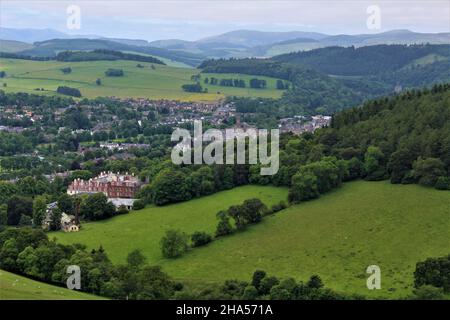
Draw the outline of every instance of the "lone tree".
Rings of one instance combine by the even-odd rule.
[[[127,259],[127,264],[132,267],[139,267],[145,264],[146,263],[146,259],[143,255],[141,251],[138,249],[136,249],[128,254]]]
[[[69,67],[63,67],[65,68],[61,68],[61,70],[64,74],[68,74],[72,72],[72,69]]]
[[[176,230],[168,230],[165,235],[161,240],[161,247],[162,253],[165,258],[175,258],[181,256],[188,248],[188,236],[184,233],[180,231]]]

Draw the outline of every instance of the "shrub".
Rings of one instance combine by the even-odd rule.
[[[272,287],[270,291],[270,299],[273,300],[290,300],[291,296],[291,293],[280,285],[276,285]]]
[[[262,295],[269,294],[272,288],[273,287],[279,284],[279,280],[274,276],[269,276],[271,277],[264,277],[261,281],[259,289],[260,294]]]
[[[117,214],[125,214],[129,213],[129,211],[126,206],[122,205],[117,209]]]
[[[438,178],[436,182],[435,187],[438,190],[449,190],[450,188],[450,178],[443,176],[442,176]]]
[[[72,72],[72,69],[69,67],[63,67],[65,68],[61,68],[61,70],[64,74],[68,74]]]
[[[277,204],[274,204],[271,208],[270,212],[273,213],[275,213],[282,210],[287,208],[287,204],[283,201],[281,201]]]
[[[140,210],[145,208],[145,202],[143,200],[139,199],[137,200],[135,200],[133,204],[133,210]]]
[[[250,285],[249,284],[244,290],[242,297],[243,300],[256,300],[258,297],[258,292],[256,288],[254,286]]]
[[[317,275],[312,275],[307,283],[307,286],[310,288],[319,289],[323,287],[324,286],[322,281],[320,277]]]
[[[81,97],[81,93],[78,89],[65,86],[59,86],[57,89],[57,93],[70,96],[77,97]]]
[[[423,158],[419,157],[413,164],[413,171],[414,177],[418,180],[419,184],[426,186],[435,186],[436,183],[439,177],[443,176],[445,173],[444,164],[440,159],[436,158]]]
[[[442,300],[444,296],[444,293],[442,288],[438,288],[431,285],[424,285],[413,290],[414,295],[414,299],[421,300]]]
[[[32,221],[31,217],[30,217],[26,215],[22,215],[20,219],[19,225],[22,226],[28,226],[32,225]]]
[[[442,288],[445,293],[450,293],[450,255],[442,257],[434,258],[428,258],[424,261],[418,262],[414,273],[414,283],[415,289],[425,285],[430,285],[438,288]]]
[[[262,279],[264,279],[266,275],[266,272],[262,270],[256,270],[253,274],[252,279],[252,283],[251,283],[255,288],[259,290],[261,283]]]
[[[229,218],[228,214],[224,211],[221,211],[217,213],[217,217],[219,220],[219,222],[216,229],[216,237],[224,236],[232,233],[233,229],[229,220]]]
[[[211,242],[212,241],[212,237],[208,234],[204,232],[194,232],[191,237],[192,245],[194,247],[199,247],[207,244]]]

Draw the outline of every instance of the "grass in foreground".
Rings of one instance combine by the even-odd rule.
[[[274,204],[287,199],[287,189],[281,188],[257,186],[244,186],[209,196],[177,204],[160,207],[151,207],[107,220],[98,222],[83,223],[81,231],[76,233],[70,233],[58,232],[49,234],[49,238],[56,237],[62,244],[81,243],[87,245],[89,249],[98,248],[101,244],[110,258],[115,263],[125,263],[127,254],[136,249],[140,249],[147,258],[149,264],[160,264],[163,259],[160,248],[160,240],[168,229],[178,229],[188,234],[198,231],[204,231],[213,235],[217,225],[216,213],[227,208],[232,205],[240,204],[245,200],[251,198],[259,198],[269,207]]]
[[[216,241],[205,247],[193,250],[179,259],[162,261],[163,269],[175,278],[188,281],[194,285],[204,282],[213,282],[234,279],[248,280],[256,269],[261,269],[280,277],[292,277],[305,281],[313,274],[319,274],[327,287],[346,293],[357,293],[370,297],[400,298],[412,293],[413,277],[416,263],[429,257],[436,257],[450,254],[450,192],[433,190],[415,185],[393,185],[387,182],[369,182],[359,181],[344,184],[342,188],[323,196],[319,199],[291,207],[265,219],[259,224],[251,227],[245,231]],[[366,267],[374,264],[381,267],[381,290],[369,291],[366,287]]]
[[[184,92],[181,87],[183,84],[192,83],[191,76],[200,73],[199,69],[168,66],[154,64],[154,69],[150,68],[152,64],[133,61],[98,61],[78,62],[34,61],[15,59],[4,59],[0,60],[0,69],[7,73],[7,77],[0,79],[0,89],[9,92],[23,92],[39,94],[54,95],[58,86],[63,85],[79,89],[83,97],[94,98],[99,96],[136,97],[155,99],[168,99],[188,101],[214,101],[229,95],[252,97],[259,97],[276,98],[280,97],[283,91],[276,89],[276,79],[267,77],[257,76],[257,78],[266,80],[268,84],[268,89],[254,89],[204,85],[202,80],[206,77],[214,77],[218,79],[230,78],[228,74],[204,74],[200,81],[203,87],[208,88],[209,93],[194,93]],[[109,68],[121,69],[125,72],[123,77],[105,77],[104,72]],[[242,75],[233,75],[233,78],[245,79],[248,87],[250,79],[256,76]],[[60,69],[64,67],[70,67],[73,71],[69,74],[63,74]],[[95,82],[98,78],[103,82],[99,87]],[[144,66],[144,68],[135,67],[138,63]],[[45,91],[36,91],[37,88],[43,88]],[[7,86],[3,87],[4,82]]]
[[[0,300],[93,300],[104,299],[97,296],[71,290],[37,281],[2,270],[0,270]]]

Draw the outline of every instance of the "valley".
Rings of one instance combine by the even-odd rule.
[[[148,1],[126,4],[116,1],[101,9],[83,1],[83,28],[70,29],[76,18],[77,7],[40,7],[37,1],[32,10],[20,10],[7,2],[5,22],[18,21],[26,25],[32,11],[40,17],[37,21],[47,28],[0,28],[0,300],[170,300],[181,307],[180,313],[212,314],[215,309],[194,309],[189,301],[255,301],[262,306],[276,300],[450,300],[450,34],[446,28],[438,28],[440,8],[427,4],[403,7],[383,15],[383,27],[372,29],[364,12],[377,6],[328,13],[323,4],[300,9],[301,0],[274,5],[266,1],[228,6],[219,0],[211,11],[209,2],[193,3],[169,19],[183,4]],[[67,21],[67,30],[55,29],[56,8],[75,10]],[[67,279],[78,281],[80,291],[69,291]],[[341,22],[322,23],[338,13],[343,15]],[[420,19],[433,6],[432,23]]]

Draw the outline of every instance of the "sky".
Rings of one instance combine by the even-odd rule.
[[[450,32],[450,0],[433,0],[411,1],[402,0],[390,1],[343,1],[263,0],[242,1],[238,0],[203,0],[199,1],[181,0],[144,0],[134,1],[112,0],[95,1],[81,0],[68,1],[60,0],[42,1],[0,0],[0,27],[17,28],[35,28],[39,29],[50,28],[69,34],[86,35],[149,40],[170,39],[194,40],[238,29],[248,29],[264,31],[312,31],[330,34],[347,34],[376,33],[396,29],[407,29],[418,32]],[[79,28],[71,29],[67,28],[67,21],[70,16],[67,12],[67,8],[75,4],[80,10]],[[367,21],[374,12],[367,13],[368,7],[376,5],[379,9],[379,28],[368,28]]]

